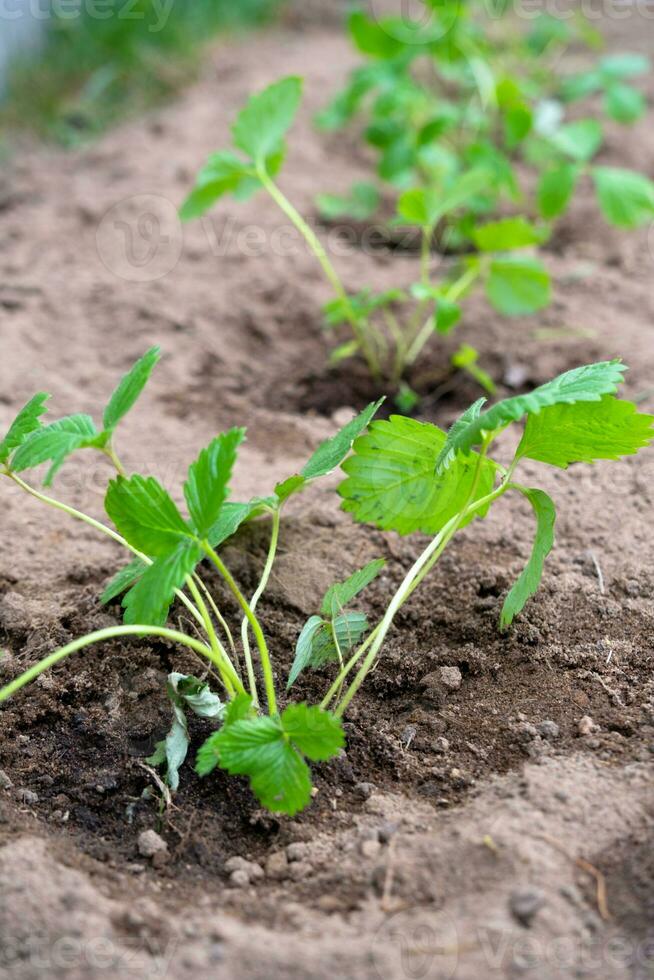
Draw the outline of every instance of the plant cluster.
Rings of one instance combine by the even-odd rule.
[[[174,719],[150,762],[164,766],[169,787],[175,790],[189,747],[187,716],[192,711],[216,728],[198,751],[195,770],[204,777],[218,767],[233,775],[246,776],[262,807],[292,815],[309,804],[312,792],[310,764],[331,759],[344,747],[343,715],[377,661],[397,613],[434,566],[457,532],[476,518],[485,518],[493,504],[510,491],[527,498],[537,519],[534,546],[527,565],[504,600],[500,624],[505,630],[539,587],[544,561],[554,542],[555,507],[546,492],[518,483],[515,472],[523,458],[565,469],[570,463],[612,459],[635,453],[652,440],[654,418],[614,396],[626,370],[619,361],[592,364],[568,372],[528,394],[500,401],[485,411],[483,398],[470,407],[448,431],[401,416],[373,422],[379,403],[372,404],[317,449],[300,471],[276,485],[268,495],[237,503],[229,499],[229,483],[245,430],[236,427],[215,437],[190,465],[183,487],[185,514],[155,477],[127,472],[115,450],[115,429],[138,399],[160,355],[157,347],[147,352],[121,381],[104,409],[101,428],[87,415],[70,415],[44,425],[47,394],[37,393],[19,413],[0,444],[0,474],[39,501],[64,512],[120,543],[132,557],[105,588],[102,599],[106,604],[123,595],[124,624],[101,629],[72,642],[41,660],[0,690],[0,703],[72,654],[99,642],[125,638],[160,638],[196,653],[208,668],[204,677],[172,673],[167,684]],[[276,559],[283,509],[292,496],[341,465],[345,475],[339,489],[343,507],[357,521],[405,535],[420,532],[431,539],[391,597],[379,622],[372,626],[354,602],[385,566],[377,559],[329,588],[319,608],[301,630],[286,685],[288,693],[306,669],[319,670],[334,664],[325,695],[317,705],[279,699],[278,675],[258,611]],[[65,461],[79,450],[100,452],[116,471],[106,487],[105,508],[112,525],[102,523],[31,486],[20,474],[47,463],[46,484],[50,484]],[[225,543],[245,522],[257,519],[269,522],[269,550],[254,595],[246,596],[220,554]],[[506,466],[488,454],[494,441],[508,426],[527,420],[514,458]],[[193,632],[167,625],[176,598]],[[234,625],[225,609],[225,593],[237,602],[241,621]],[[206,580],[207,568],[218,574],[223,591],[210,590]]]
[[[638,172],[593,163],[603,143],[603,126],[594,116],[567,121],[568,106],[601,92],[606,114],[622,123],[633,123],[645,110],[644,98],[629,81],[648,70],[647,60],[638,55],[605,56],[589,71],[561,78],[557,62],[566,45],[583,38],[595,44],[598,39],[581,19],[574,26],[543,13],[524,37],[503,29],[500,39],[480,21],[482,3],[445,4],[424,0],[429,16],[418,25],[396,17],[380,21],[356,10],[349,17],[350,36],[367,60],[318,120],[325,129],[339,129],[358,115],[366,118],[365,139],[379,154],[378,177],[394,196],[395,224],[415,230],[421,242],[420,276],[410,287],[348,293],[319,237],[275,182],[286,154],[285,138],[301,102],[301,79],[286,77],[250,99],[232,126],[234,149],[213,154],[198,175],[196,185],[180,211],[185,220],[202,216],[228,192],[243,201],[263,188],[302,235],[317,258],[334,295],[323,311],[326,328],[345,330],[347,339],[331,349],[332,365],[352,356],[363,356],[373,377],[388,382],[401,409],[410,410],[418,400],[405,377],[432,338],[449,334],[463,318],[463,300],[480,287],[493,309],[509,317],[532,315],[549,305],[552,280],[537,250],[551,235],[553,221],[565,212],[581,179],[592,179],[605,220],[617,226],[634,229],[654,216],[654,184]],[[370,219],[382,198],[376,184],[359,182],[348,196],[321,194],[317,199],[324,218]],[[453,366],[470,373],[489,394],[495,394],[494,380],[479,367],[477,350],[466,344],[452,356]],[[432,263],[433,245],[459,256],[436,276]],[[537,189],[533,202],[524,192],[518,175],[526,169]]]

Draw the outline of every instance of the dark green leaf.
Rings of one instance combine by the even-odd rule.
[[[276,506],[278,502],[276,497],[269,497],[265,498],[254,498],[246,503],[227,502],[223,504],[220,514],[207,535],[207,539],[212,548],[216,549],[236,533],[239,527],[247,521],[263,513],[268,509]]]
[[[325,761],[336,756],[345,743],[345,739],[341,722],[330,713],[319,708],[302,703],[289,705],[282,714],[281,721],[285,733],[306,757],[315,762]]]
[[[385,399],[381,399],[371,404],[342,428],[336,435],[324,441],[313,454],[301,471],[301,475],[307,480],[315,479],[326,475],[340,465],[350,451],[355,440],[367,427],[381,405]]]
[[[165,625],[176,590],[184,586],[187,576],[191,574],[203,556],[203,551],[199,545],[190,540],[181,540],[174,550],[165,555],[156,558],[152,565],[148,566],[136,583],[125,596],[122,603],[125,610],[124,621],[130,625]]]
[[[519,488],[526,498],[530,501],[537,519],[537,529],[532,552],[527,565],[505,599],[500,620],[500,627],[505,630],[521,611],[527,602],[538,590],[542,576],[544,563],[554,544],[554,527],[556,519],[555,505],[549,496],[541,490]]]
[[[324,620],[317,616],[312,616],[305,625],[298,640],[294,661],[288,678],[287,690],[293,685],[302,671],[308,668],[318,669],[328,663],[339,659],[339,653],[344,654],[350,651],[358,642],[369,628],[367,617],[363,613],[349,612],[334,618],[333,622]]]
[[[5,464],[12,452],[20,446],[28,436],[41,428],[40,418],[47,411],[46,404],[51,395],[45,393],[38,393],[22,408],[12,423],[7,433],[0,443],[0,463]]]
[[[112,431],[123,417],[128,413],[135,403],[146,385],[155,366],[160,358],[160,350],[159,346],[154,346],[136,362],[129,372],[123,377],[112,395],[103,415],[103,423],[106,431]]]
[[[149,565],[136,556],[129,564],[119,570],[109,583],[102,594],[101,601],[104,605],[108,603],[119,596],[124,592],[135,584],[146,570]]]
[[[136,475],[128,479],[118,478],[110,482],[105,500],[106,511],[120,533],[133,547],[149,556],[167,556],[184,540],[192,537],[192,533],[171,497],[155,478]]]

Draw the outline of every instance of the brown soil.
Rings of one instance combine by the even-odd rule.
[[[551,474],[534,465],[530,476],[554,495],[560,508],[558,543],[540,592],[508,636],[495,628],[503,594],[528,553],[532,518],[519,503],[502,504],[494,518],[461,534],[432,577],[399,617],[383,658],[347,720],[347,754],[316,769],[313,806],[293,821],[259,812],[245,785],[220,774],[201,782],[187,765],[172,810],[161,814],[144,761],[170,720],[162,683],[170,669],[197,671],[198,663],[166,643],[110,644],[68,662],[1,709],[0,766],[13,785],[0,790],[0,975],[10,977],[330,978],[631,977],[651,977],[654,935],[654,783],[650,775],[654,747],[652,453],[622,463]],[[339,31],[305,15],[282,31],[216,53],[203,81],[177,105],[71,156],[39,148],[16,160],[2,187],[0,428],[35,389],[52,390],[55,411],[97,411],[120,373],[152,342],[167,352],[147,393],[124,427],[120,446],[129,466],[154,473],[174,488],[197,448],[231,424],[246,424],[250,433],[233,487],[235,498],[264,493],[300,465],[317,442],[376,393],[357,366],[328,372],[318,309],[328,295],[309,255],[245,254],[234,236],[221,257],[214,246],[226,227],[236,237],[255,225],[270,234],[282,227],[273,205],[260,198],[243,207],[227,200],[209,223],[186,226],[179,259],[168,274],[148,283],[121,277],[120,236],[103,237],[108,209],[134,214],[134,195],[154,195],[163,221],[183,196],[198,165],[225,137],[229,119],[248,92],[291,70],[306,76],[307,100],[282,183],[300,207],[311,213],[314,192],[344,189],[366,169],[350,141],[316,136],[310,118],[355,61]],[[548,257],[558,286],[554,305],[538,318],[508,323],[475,299],[453,343],[474,342],[494,376],[530,385],[581,362],[621,354],[631,366],[627,392],[653,407],[652,266],[647,230],[627,236],[606,229],[583,193]],[[120,611],[99,606],[98,591],[122,560],[117,547],[4,486],[0,569],[0,680],[76,635],[118,621]],[[353,526],[323,486],[294,502],[282,534],[281,558],[262,610],[281,688],[299,629],[329,582],[379,554],[389,559],[386,572],[368,593],[367,611],[377,615],[421,544]],[[447,378],[439,350],[421,363],[422,413],[444,424],[477,393],[465,380]],[[355,250],[339,261],[350,287],[385,288],[412,280],[416,257]],[[100,517],[106,468],[86,460],[68,465],[57,480],[58,495]],[[642,168],[652,158],[654,131],[644,123],[636,130],[610,129],[605,160]],[[266,548],[266,530],[255,525],[229,545],[228,561],[244,586],[253,586]],[[637,13],[610,25],[616,49],[653,50]],[[225,862],[236,855],[261,864],[267,875],[244,888],[232,888]],[[160,831],[170,849],[160,868],[138,856],[137,837],[146,828]],[[461,687],[446,694],[421,683],[442,665],[461,669]],[[299,684],[300,696],[318,695],[326,678],[318,676]],[[196,746],[207,726],[191,724]]]

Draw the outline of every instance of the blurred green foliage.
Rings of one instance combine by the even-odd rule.
[[[6,131],[26,128],[69,147],[89,140],[118,120],[164,101],[195,77],[202,59],[197,56],[202,44],[221,31],[235,32],[267,22],[281,6],[284,0],[79,0],[77,9],[71,10],[70,4],[49,19],[44,43],[37,54],[12,63],[0,111],[0,127]]]

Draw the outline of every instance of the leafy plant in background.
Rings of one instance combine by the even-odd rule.
[[[207,679],[174,673],[169,677],[168,692],[173,708],[173,725],[150,761],[166,766],[169,785],[176,788],[189,745],[187,712],[194,712],[218,727],[197,752],[196,770],[205,776],[219,766],[231,774],[246,776],[258,801],[272,811],[293,814],[310,803],[312,787],[309,763],[331,759],[345,745],[341,719],[377,660],[396,615],[436,563],[458,531],[489,512],[493,504],[510,491],[522,495],[533,507],[537,526],[532,556],[504,601],[499,625],[506,629],[538,588],[545,559],[554,542],[555,507],[547,493],[517,482],[516,469],[525,458],[560,468],[633,454],[652,441],[654,417],[638,413],[635,405],[614,397],[626,368],[616,360],[573,369],[526,395],[501,401],[484,411],[483,398],[468,409],[446,434],[435,426],[398,416],[373,423],[374,403],[316,450],[302,470],[276,485],[272,494],[243,503],[230,502],[228,486],[244,430],[235,428],[216,436],[191,465],[183,487],[186,517],[155,478],[126,474],[113,446],[116,427],[136,401],[159,356],[154,348],[121,381],[103,414],[103,429],[92,433],[88,416],[71,416],[45,426],[41,421],[47,396],[39,393],[22,409],[0,444],[0,474],[37,499],[86,523],[122,544],[134,556],[105,589],[105,603],[124,593],[125,624],[96,631],[45,657],[0,690],[0,703],[71,654],[99,642],[128,637],[159,637],[197,653],[209,667]],[[289,497],[342,464],[346,477],[339,489],[344,508],[355,520],[405,535],[420,532],[432,538],[393,594],[380,621],[373,627],[352,604],[381,571],[385,562],[377,559],[330,588],[300,634],[286,687],[292,688],[304,671],[338,663],[336,675],[320,704],[279,703],[272,656],[256,609],[268,583],[277,551],[282,510]],[[19,474],[34,466],[49,462],[49,479],[73,452],[82,449],[103,452],[118,470],[108,487],[104,506],[116,530],[31,487]],[[270,519],[270,544],[259,584],[251,599],[246,597],[220,555],[221,546],[246,521],[263,514]],[[204,560],[214,569],[242,612],[239,645],[220,605],[202,578]],[[515,456],[507,467],[488,455],[494,440],[509,426],[527,419]],[[175,596],[182,602],[198,636],[165,625]],[[254,638],[259,664],[251,653],[250,634]],[[266,698],[258,697],[260,681]]]
[[[547,237],[548,231],[520,217],[478,223],[470,230],[473,249],[441,282],[432,282],[430,262],[431,239],[440,221],[459,212],[487,184],[487,172],[479,167],[447,180],[439,188],[412,188],[401,195],[397,207],[402,222],[418,227],[422,240],[421,278],[408,290],[392,289],[377,294],[365,288],[355,294],[348,293],[321,240],[275,182],[286,154],[285,136],[295,118],[301,99],[301,79],[288,76],[253,97],[237,117],[232,130],[234,149],[213,154],[198,174],[195,187],[182,206],[181,215],[185,221],[203,216],[226,193],[242,201],[264,189],[304,238],[335,294],[325,308],[325,321],[329,328],[348,327],[352,337],[332,350],[331,363],[362,354],[373,377],[388,379],[396,388],[434,335],[448,335],[462,316],[461,301],[478,285],[483,285],[489,302],[499,311],[510,316],[527,315],[545,307],[550,301],[550,278],[542,263],[531,251]],[[494,386],[489,376],[475,366],[476,354],[470,347],[455,354],[455,363],[469,372],[493,394]],[[405,402],[415,396],[405,383],[403,390]]]
[[[350,37],[367,62],[352,73],[347,85],[317,118],[324,130],[338,130],[360,116],[365,122],[364,139],[378,154],[377,177],[400,192],[417,188],[440,195],[447,184],[476,166],[487,172],[485,186],[467,202],[465,210],[442,221],[438,236],[447,247],[467,247],[475,221],[506,204],[515,206],[523,199],[516,162],[535,168],[540,180],[535,204],[542,218],[552,220],[566,211],[580,176],[592,173],[602,214],[609,223],[630,229],[650,220],[654,212],[654,184],[639,173],[612,167],[589,167],[604,142],[601,122],[593,117],[567,122],[568,108],[589,98],[601,95],[604,114],[621,124],[630,125],[645,115],[646,101],[632,81],[649,70],[648,58],[633,53],[601,56],[590,70],[568,75],[561,72],[561,55],[570,44],[583,42],[596,49],[603,41],[581,14],[565,21],[544,12],[529,22],[528,31],[516,30],[516,21],[506,18],[497,31],[494,24],[510,7],[470,2],[446,7],[434,0],[422,0],[426,12],[415,20],[405,17],[372,18],[361,11],[351,12],[348,22]],[[322,195],[318,200],[325,217],[345,216],[351,196]],[[374,184],[358,183],[357,201],[368,203],[367,218],[373,214],[382,196]],[[361,205],[355,217],[363,217]]]

